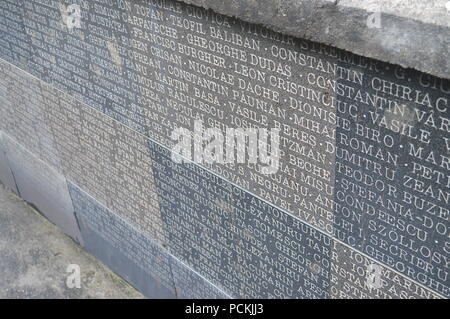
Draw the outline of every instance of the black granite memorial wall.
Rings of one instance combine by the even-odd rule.
[[[448,298],[450,166],[450,81],[320,44],[277,33],[268,29],[173,0],[62,1],[52,0],[0,0],[0,179],[111,268],[149,297],[173,298]],[[198,122],[204,129],[217,128],[225,134],[228,128],[243,129],[254,128],[279,129],[278,170],[266,175],[266,163],[237,162],[236,156],[228,164],[200,162],[185,155],[181,164],[172,159],[172,150],[178,141],[172,138],[173,131],[195,132]]]

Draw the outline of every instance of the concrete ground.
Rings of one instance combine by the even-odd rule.
[[[143,296],[122,279],[118,277],[91,255],[82,249],[79,245],[26,203],[0,184],[0,298],[56,298],[60,299],[71,298],[143,298]],[[79,265],[81,282],[81,288],[68,288],[66,282],[71,273],[67,273],[67,267],[72,264]]]

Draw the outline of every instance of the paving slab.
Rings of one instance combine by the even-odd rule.
[[[84,250],[76,243],[25,202],[0,184],[0,298],[41,299],[53,298],[57,299],[112,298],[122,299],[143,298],[143,296],[122,279],[109,270],[95,258]],[[80,288],[68,288],[67,283],[68,276],[75,275],[74,270],[77,266],[68,269],[69,265],[78,265],[80,272]],[[76,283],[76,280],[69,280],[70,283]]]

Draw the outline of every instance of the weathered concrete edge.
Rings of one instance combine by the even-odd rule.
[[[364,9],[340,5],[338,0],[334,1],[326,0],[238,0],[177,0],[212,10],[218,13],[238,18],[247,22],[259,24],[281,33],[318,42],[336,47],[360,55],[399,65],[406,68],[411,68],[443,78],[450,79],[450,24],[444,25],[426,23],[422,21],[381,12],[381,28],[368,28],[366,19],[374,13]]]

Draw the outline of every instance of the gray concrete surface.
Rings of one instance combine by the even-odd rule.
[[[187,3],[210,9],[225,15],[237,17],[245,21],[266,26],[276,31],[300,38],[307,39],[326,44],[364,56],[414,69],[444,78],[450,79],[450,61],[448,57],[450,53],[450,9],[449,0],[232,0],[228,1],[218,0],[180,0]],[[372,17],[375,12],[380,12],[380,24],[372,25],[367,23],[368,18]]]
[[[118,277],[92,256],[85,251],[76,243],[57,228],[25,202],[0,184],[0,298],[103,298],[143,298],[143,296],[122,279]],[[66,272],[69,264],[78,264],[81,272],[81,288],[68,288],[66,284],[67,278],[70,274]]]

